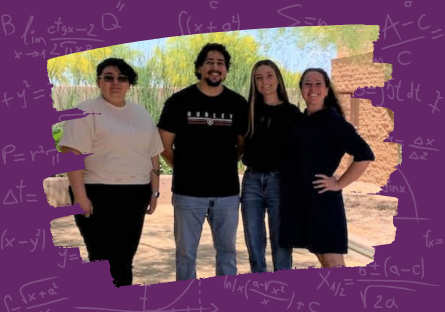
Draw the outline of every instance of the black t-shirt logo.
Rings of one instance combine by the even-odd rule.
[[[187,115],[188,124],[201,125],[205,124],[209,126],[231,126],[232,122],[233,114],[229,113],[214,113],[202,112],[198,111],[193,113],[189,111]]]

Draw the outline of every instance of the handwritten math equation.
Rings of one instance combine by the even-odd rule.
[[[41,249],[42,251],[45,247],[45,229],[41,230],[42,229],[38,229],[36,235],[35,240],[32,239],[34,238],[30,238],[29,241],[27,240],[16,241],[16,238],[14,237],[9,236],[7,232],[8,230],[9,229],[5,229],[2,233],[0,244],[0,245],[2,251],[7,251],[8,249],[12,249],[15,247],[26,246],[30,246],[31,244],[31,249],[29,249],[30,252],[34,252],[37,248],[39,246],[40,248],[39,242],[39,238],[41,238]]]
[[[27,187],[23,183],[23,178],[20,182],[20,184],[15,187],[19,189],[19,197],[18,195],[19,201],[17,198],[14,194],[13,189],[9,189],[3,201],[3,205],[8,205],[22,203],[24,202],[23,196],[24,191],[22,190]],[[26,202],[30,203],[37,202],[36,195],[34,194],[27,194],[25,195],[26,199]]]
[[[390,15],[391,14],[386,14],[386,19],[384,28],[382,30],[384,34],[383,40],[386,40],[387,33],[391,30],[395,33],[399,41],[399,42],[380,48],[383,50],[406,44],[429,37],[433,40],[436,40],[444,36],[442,29],[434,27],[428,20],[426,14],[423,14],[414,20],[405,22],[398,21],[394,22]],[[286,27],[293,27],[301,24],[301,26],[323,26],[328,24],[320,18],[308,17],[304,17],[305,22],[303,22],[294,17],[299,13],[300,9],[303,9],[303,5],[299,4],[295,4],[277,10],[277,13],[293,21],[293,24]],[[413,28],[422,31],[426,35],[419,36],[411,39],[403,40],[399,30],[406,29],[406,32],[411,34],[413,32]],[[406,50],[399,53],[397,57],[398,61],[401,65],[407,65],[413,62],[411,61],[407,55],[411,55],[412,53]],[[403,6],[408,9],[412,6],[412,1],[406,1]]]
[[[388,180],[388,184],[386,184],[386,185],[381,188],[381,191],[385,193],[405,193],[406,184],[405,186],[401,185],[389,185],[389,183],[392,181]]]
[[[430,151],[436,152],[440,151],[432,146],[435,139],[433,139],[418,137],[418,138],[414,140],[412,144],[408,144],[407,146],[415,150],[410,154],[409,159],[420,160],[428,160],[427,156],[432,152]],[[403,140],[394,139],[394,142],[399,144],[403,147],[404,145]],[[389,136],[386,140],[385,142],[393,142],[393,137]]]
[[[43,146],[39,146],[38,150],[30,151],[29,150],[29,154],[21,153],[16,154],[16,145],[10,144],[3,147],[2,152],[2,156],[3,164],[6,165],[9,163],[26,161],[26,154],[29,160],[30,158],[33,163],[39,157],[45,157],[51,156],[53,166],[59,162],[59,156],[60,154],[56,148],[53,148],[46,151],[43,148]]]
[[[295,292],[290,293],[290,291],[286,288],[288,284],[278,281],[266,281],[262,282],[249,280],[243,285],[237,285],[237,278],[228,282],[228,276],[225,276],[223,288],[234,293],[238,293],[245,296],[246,300],[249,300],[250,294],[254,300],[259,300],[260,305],[267,305],[276,301],[288,303],[286,310],[290,308],[294,302]],[[299,301],[295,303],[298,305],[297,311],[302,307],[306,307],[312,312],[316,311],[314,308],[321,305],[317,302],[303,302]]]
[[[48,312],[51,310],[46,308],[47,306],[70,298],[61,296],[62,291],[58,284],[57,277],[50,277],[26,283],[19,288],[19,292],[21,299],[20,305],[26,305],[26,309],[31,309],[39,307],[41,312]],[[13,299],[10,295],[6,295],[3,300],[7,311],[8,312],[19,310],[23,307],[20,306],[16,306],[20,303],[14,302],[13,303]]]
[[[380,288],[401,290],[408,291],[415,291],[415,289],[390,285],[386,284],[393,283],[397,285],[411,284],[435,287],[441,286],[413,280],[403,280],[398,278],[409,278],[413,277],[422,280],[425,276],[425,268],[423,256],[420,261],[412,266],[402,268],[395,264],[391,263],[391,255],[384,261],[383,266],[376,261],[367,267],[358,267],[360,277],[356,280],[349,278],[343,278],[343,284],[340,282],[329,282],[328,278],[332,271],[329,271],[324,275],[320,272],[321,281],[317,288],[317,290],[323,287],[329,287],[334,296],[346,296],[344,290],[356,282],[367,286],[360,294],[364,308],[368,307],[368,290],[374,288]],[[384,298],[380,294],[373,298],[374,308],[398,308],[396,298],[390,295]],[[376,283],[372,285],[367,285],[371,283]],[[355,286],[351,288],[357,288]],[[388,293],[386,289],[385,293]]]
[[[430,240],[431,237],[430,234],[432,231],[429,229],[425,235],[422,237],[425,237],[425,242],[426,248],[430,248],[436,246],[434,245],[443,244],[443,239],[434,239]]]
[[[392,101],[396,100],[399,102],[405,101],[405,99],[410,100],[416,103],[421,103],[422,101],[419,94],[420,88],[420,84],[414,84],[412,81],[407,90],[409,90],[406,94],[406,98],[404,98],[404,93],[402,93],[406,91],[401,91],[402,87],[402,81],[390,83],[396,79],[392,78],[386,82],[386,87],[374,87],[358,88],[354,95],[360,97],[366,94],[372,94],[381,93],[381,100],[378,102],[372,104],[376,106],[380,107],[384,105],[386,98]],[[430,103],[427,103],[428,107],[432,108],[431,114],[441,110],[438,107],[439,101],[444,98],[440,95],[440,91],[436,91],[436,98],[434,104]],[[379,92],[376,91],[379,90]]]
[[[25,52],[14,50],[14,59],[20,59],[24,57],[32,58],[41,56],[43,59],[55,57],[72,53],[81,52],[93,49],[92,43],[97,42],[104,42],[104,40],[98,38],[97,32],[97,28],[107,31],[111,31],[117,29],[121,29],[117,16],[112,13],[104,13],[101,17],[99,24],[90,24],[92,23],[83,24],[79,27],[74,25],[70,25],[64,22],[62,16],[56,19],[45,28],[44,34],[40,34],[33,28],[34,16],[31,15],[26,26],[25,31],[21,35],[22,43],[31,50]],[[4,35],[9,36],[15,34],[16,30],[16,26],[11,15],[4,14],[0,17],[3,28]],[[115,10],[121,12],[124,5],[120,0]],[[53,37],[48,39],[48,35]]]
[[[384,28],[382,29],[383,33],[383,40],[386,40],[387,32],[391,30],[397,35],[399,42],[381,48],[381,50],[389,49],[400,45],[404,45],[412,42],[420,40],[425,39],[430,36],[432,40],[436,40],[444,36],[442,29],[434,27],[428,21],[425,14],[420,15],[416,20],[401,23],[400,21],[394,22],[390,15],[386,13],[386,19]],[[413,61],[406,55],[413,55],[410,51],[406,50],[399,53],[397,57],[399,64],[404,65],[410,65]],[[400,36],[399,30],[403,30],[410,34],[413,33],[413,27],[416,31],[418,29],[422,31],[425,35],[412,38],[411,39],[403,40],[401,34]]]
[[[58,252],[59,256],[63,258],[62,264],[57,263],[57,265],[61,268],[65,268],[67,259],[68,257],[68,261],[77,260],[81,259],[80,255],[80,251],[79,248],[63,248],[64,251],[62,252]],[[74,251],[77,250],[77,254],[68,254],[68,251]],[[82,264],[86,263],[88,262],[86,262],[82,260]]]
[[[232,15],[228,22],[224,23],[219,31],[231,31],[240,30],[240,18],[238,12],[236,15]],[[193,34],[190,29],[190,21],[193,16],[189,15],[186,21],[186,25],[188,33],[184,33],[182,25],[183,24],[182,17],[184,15],[188,15],[187,11],[180,11],[178,18],[178,22],[180,30],[182,35],[191,35]],[[199,23],[194,23],[194,34],[200,33],[206,31],[201,29],[204,25]],[[210,21],[210,24],[206,28],[209,32],[218,31],[218,27],[213,25],[213,21]],[[218,1],[210,1],[209,4],[211,9],[214,10],[218,9]],[[232,29],[232,24],[237,26]]]
[[[300,8],[304,7],[300,4],[296,4],[294,5],[288,6],[277,10],[277,13],[293,21],[294,21],[294,23],[286,27],[293,27],[298,25],[302,23],[301,21],[283,13],[283,11],[289,10],[293,10],[286,14],[296,11],[291,9],[296,8]],[[315,26],[327,26],[326,22],[321,20],[319,17],[317,22],[317,18],[311,17],[305,17],[305,21],[303,27],[304,25]]]
[[[150,285],[144,285],[144,296],[139,298],[142,302],[142,311],[156,311],[171,312],[188,311],[186,312],[195,311],[202,311],[207,310],[211,312],[215,312],[219,311],[218,307],[212,303],[207,307],[202,307],[200,298],[199,301],[200,307],[196,307],[198,308],[188,306],[185,308],[180,308],[170,307],[174,304],[177,304],[178,300],[182,298],[188,291],[194,283],[199,282],[199,294],[200,292],[201,281],[191,280],[189,284],[183,292],[178,297],[174,299],[166,306],[161,308],[151,309],[146,308],[147,303],[150,303],[153,296],[154,295],[150,293],[147,297],[147,288],[152,286]],[[130,310],[118,310],[106,308],[94,307],[74,307],[75,309],[84,310],[89,310],[112,311],[132,311]]]
[[[21,108],[27,108],[29,100],[32,98],[32,100],[37,100],[44,97],[44,89],[40,89],[32,91],[30,89],[27,93],[27,89],[31,87],[25,79],[22,83],[26,86],[23,89],[12,96],[6,92],[3,93],[3,98],[1,102],[4,103],[4,106],[9,107],[17,106]],[[52,99],[51,95],[48,96]],[[49,82],[48,85],[52,85]],[[27,101],[28,98],[28,103]]]

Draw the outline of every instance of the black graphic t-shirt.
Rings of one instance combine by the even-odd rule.
[[[195,84],[172,95],[166,102],[160,117],[158,128],[175,134],[174,149],[174,162],[172,191],[176,194],[199,197],[218,197],[238,195],[240,187],[237,166],[237,135],[244,135],[247,130],[247,101],[240,95],[225,87],[220,95],[212,97],[203,94]]]

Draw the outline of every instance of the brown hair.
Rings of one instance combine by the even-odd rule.
[[[323,69],[319,68],[309,68],[304,71],[304,72],[301,77],[299,83],[300,90],[302,91],[303,81],[306,74],[310,72],[316,72],[320,73],[323,77],[325,84],[328,89],[328,93],[325,99],[324,100],[324,107],[331,107],[335,109],[338,113],[344,117],[344,113],[332,84],[327,74]]]
[[[268,60],[262,60],[256,63],[253,68],[251,74],[251,82],[249,94],[248,99],[249,107],[248,130],[245,136],[253,137],[254,127],[254,109],[257,102],[264,100],[262,94],[258,90],[255,83],[255,73],[258,67],[265,65],[271,67],[275,73],[278,81],[277,93],[279,100],[285,102],[289,102],[287,93],[284,81],[281,73],[277,65],[273,61],[266,59]]]

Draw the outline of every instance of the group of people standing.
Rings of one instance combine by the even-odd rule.
[[[90,261],[108,259],[116,287],[132,284],[132,265],[142,232],[145,215],[155,211],[159,194],[159,154],[173,168],[172,199],[174,210],[174,235],[176,246],[176,280],[195,279],[197,251],[205,218],[209,223],[216,252],[216,276],[237,275],[236,237],[240,204],[246,244],[252,273],[267,272],[265,253],[267,241],[265,221],[267,212],[274,271],[292,269],[292,248],[305,248],[316,255],[322,267],[345,266],[343,255],[347,253],[347,227],[341,190],[360,177],[374,157],[369,146],[346,120],[328,76],[322,69],[308,69],[302,74],[299,86],[308,109],[302,112],[289,101],[284,81],[277,65],[269,60],[259,61],[252,70],[248,100],[223,85],[231,64],[231,56],[222,44],[210,43],[202,48],[195,61],[195,74],[198,82],[174,94],[166,101],[157,125],[144,107],[126,100],[128,90],[137,83],[137,73],[122,59],[108,58],[97,66],[97,84],[101,92],[100,97],[80,103],[78,107],[90,115],[65,122],[63,138],[58,143],[64,153],[91,154],[85,158],[85,169],[68,173],[71,200],[85,211],[74,218],[85,243]],[[345,173],[337,179],[334,174],[345,152],[355,158]],[[238,168],[239,160],[247,167],[240,187]]]

